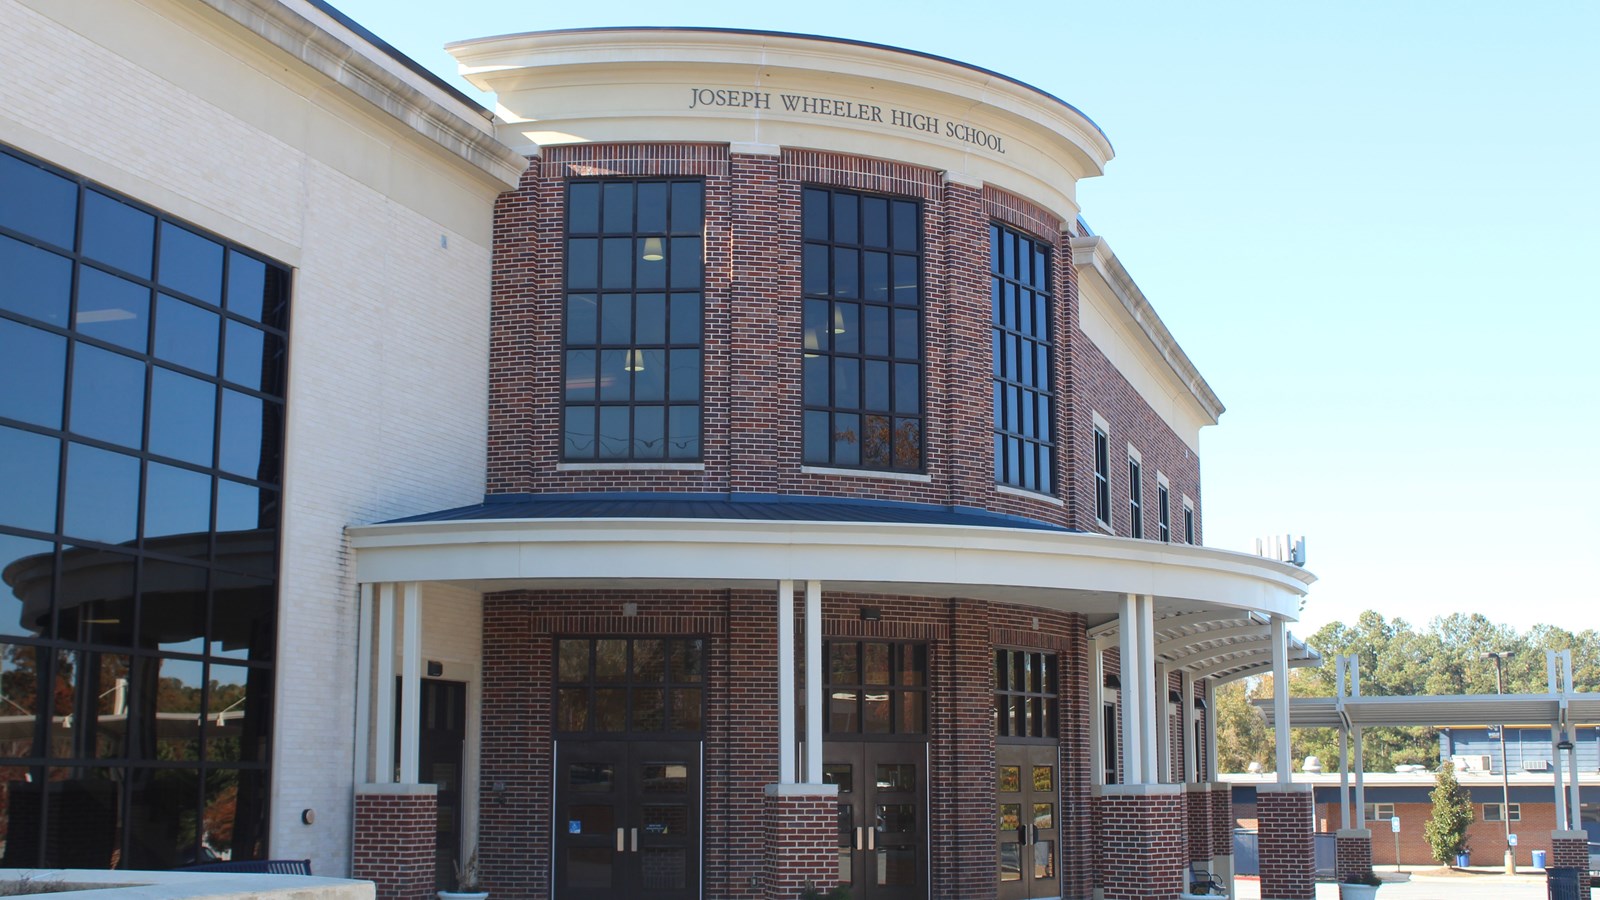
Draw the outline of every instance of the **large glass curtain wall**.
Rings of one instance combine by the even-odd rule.
[[[66,172],[0,146],[0,580],[0,865],[165,868],[218,858],[256,858],[265,852],[288,290],[285,268]]]

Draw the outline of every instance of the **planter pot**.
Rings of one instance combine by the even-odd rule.
[[[1340,883],[1339,887],[1342,900],[1375,900],[1379,885],[1350,884]]]
[[[488,891],[449,891],[441,890],[437,892],[438,900],[487,900],[489,893]]]

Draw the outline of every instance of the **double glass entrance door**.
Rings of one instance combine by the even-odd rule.
[[[631,897],[641,900],[688,900],[699,897],[700,882],[701,774],[700,743],[639,741],[564,741],[557,747],[555,897],[559,900],[612,900]]]
[[[920,900],[926,896],[926,743],[916,742],[827,742],[824,746],[824,781],[839,787],[838,849],[840,882],[849,886],[854,900]]]
[[[1000,744],[996,746],[997,832],[1000,900],[1025,900],[1029,898],[1060,896],[1058,868],[1059,828],[1058,819],[1058,744]]]

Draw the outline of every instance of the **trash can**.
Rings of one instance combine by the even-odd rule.
[[[1470,852],[1461,852],[1456,855],[1456,866],[1459,868],[1466,868],[1470,867]]]
[[[1580,879],[1581,869],[1574,867],[1551,867],[1546,869],[1547,875],[1547,892],[1548,900],[1584,900],[1580,894]]]
[[[1547,855],[1547,851],[1535,849],[1531,851],[1532,859],[1532,866],[1535,868],[1544,868],[1546,863]]]

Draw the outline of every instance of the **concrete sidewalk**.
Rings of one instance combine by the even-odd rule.
[[[1460,870],[1435,867],[1402,867],[1399,873],[1391,866],[1378,866],[1375,871],[1386,883],[1378,891],[1378,900],[1544,900],[1547,896],[1545,873],[1537,869],[1524,869],[1514,876],[1508,876],[1498,869],[1485,868]],[[1260,900],[1260,884],[1258,879],[1242,877],[1236,880],[1236,900]],[[1339,900],[1338,885],[1331,883],[1318,883],[1315,900]]]

